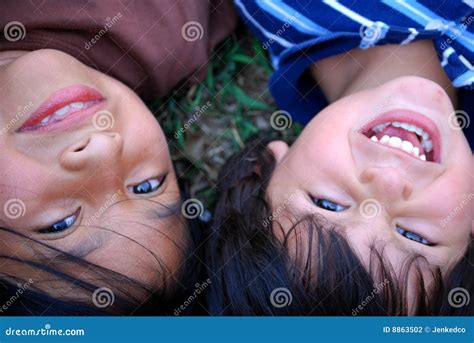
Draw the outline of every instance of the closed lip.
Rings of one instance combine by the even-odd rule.
[[[104,96],[98,91],[88,86],[82,85],[74,85],[58,90],[48,97],[30,116],[16,132],[29,132],[33,131],[46,132],[62,130],[68,129],[96,113],[105,107],[106,103]],[[82,108],[78,107],[70,107],[66,114],[59,117],[55,116],[55,112],[72,104],[81,105],[82,102]],[[49,122],[45,123],[42,122],[49,119]]]
[[[375,126],[387,122],[392,122],[397,121],[415,125],[421,128],[429,134],[433,141],[433,162],[437,163],[441,163],[441,136],[438,128],[434,121],[424,115],[405,109],[398,109],[380,115],[359,129],[359,132],[363,134]]]

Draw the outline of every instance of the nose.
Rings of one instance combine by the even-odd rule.
[[[391,167],[368,167],[361,173],[360,180],[362,183],[367,184],[376,197],[390,202],[401,199],[406,200],[410,197],[413,191],[413,185],[411,181],[407,179],[403,172],[398,169]]]
[[[94,132],[80,141],[74,144],[64,151],[60,157],[60,164],[65,170],[76,171],[91,168],[97,168],[104,163],[116,161],[121,155],[123,148],[123,139],[118,133],[112,132]]]

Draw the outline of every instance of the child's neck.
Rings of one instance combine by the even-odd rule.
[[[366,50],[356,49],[346,53],[321,60],[314,64],[311,69],[313,75],[330,103],[340,98],[365,89],[378,86],[397,77],[412,75],[432,80],[444,88],[456,108],[456,92],[441,66],[431,41],[419,41],[406,45],[388,45],[374,47]]]

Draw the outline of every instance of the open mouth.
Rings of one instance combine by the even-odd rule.
[[[30,117],[20,128],[18,131],[23,132],[39,130],[43,131],[64,128],[83,117],[87,117],[92,115],[105,105],[105,98],[97,91],[89,87],[82,85],[74,85],[58,91],[49,97]]]
[[[401,151],[421,161],[440,163],[440,153],[439,134],[433,122],[429,119],[423,116],[416,114],[407,115],[407,113],[401,114],[399,112],[381,116],[361,129],[361,133],[377,144],[381,144]]]

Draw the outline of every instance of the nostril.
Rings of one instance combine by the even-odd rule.
[[[86,140],[80,143],[75,147],[71,149],[74,152],[80,152],[84,150],[89,143],[90,142],[90,138],[87,138]]]
[[[86,146],[82,146],[77,148],[72,152],[78,152],[82,151],[85,147]]]

